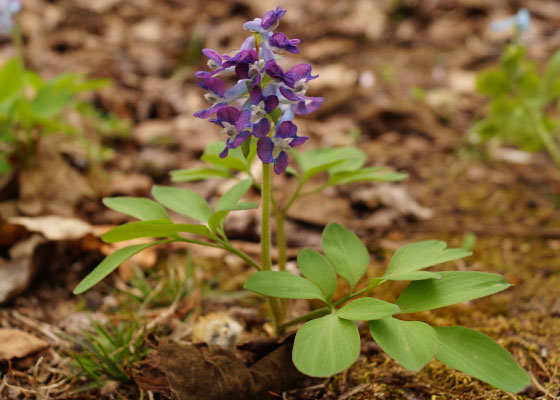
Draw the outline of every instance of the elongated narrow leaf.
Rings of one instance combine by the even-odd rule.
[[[434,309],[482,297],[499,292],[511,286],[502,276],[495,274],[472,271],[448,271],[444,272],[439,272],[441,279],[431,279],[411,282],[402,293],[397,301],[397,305],[401,308],[402,313],[409,313]]]
[[[345,171],[334,174],[330,177],[329,182],[330,185],[342,185],[351,183],[375,181],[384,182],[400,181],[408,177],[408,175],[404,173],[399,173],[376,167],[369,168],[365,168],[355,171]]]
[[[219,168],[222,167],[235,170],[244,172],[248,172],[248,168],[244,159],[235,157],[230,153],[227,158],[222,158],[218,155],[203,155],[200,159]]]
[[[202,180],[214,178],[230,178],[233,176],[226,170],[221,169],[206,167],[197,167],[195,168],[177,170],[171,171],[171,181],[176,182],[186,182]]]
[[[420,270],[434,265],[468,256],[473,253],[460,248],[454,249],[446,249],[447,244],[444,241],[430,240],[406,245],[398,249],[393,256],[385,274],[383,279],[392,280],[407,280],[400,276],[410,272]]]
[[[357,326],[350,321],[338,318],[333,314],[307,322],[297,331],[292,356],[295,367],[305,374],[318,377],[327,377],[343,371],[350,367],[358,358],[360,351],[360,337]]]
[[[397,305],[374,298],[360,298],[347,304],[338,310],[336,314],[339,318],[356,321],[358,320],[363,321],[367,321],[381,319],[399,313],[400,309]]]
[[[323,164],[312,168],[305,172],[305,176],[304,174],[305,179],[308,179],[320,173],[328,170],[338,165],[342,164],[345,160],[338,160],[332,162]]]
[[[405,321],[390,317],[378,320],[369,322],[370,331],[373,337],[376,342],[388,355],[398,362],[405,368],[409,370],[419,370],[431,360],[436,353],[437,345],[436,333],[432,327],[426,323],[415,321]]]
[[[166,207],[181,214],[201,222],[207,222],[212,214],[212,210],[206,201],[201,195],[194,191],[189,189],[176,188],[156,185],[152,190],[152,194],[157,201]]]
[[[297,275],[284,271],[260,271],[250,276],[243,288],[263,295],[273,297],[296,299],[317,299],[326,302],[325,296],[317,286],[311,282]]]
[[[209,226],[212,231],[215,232],[218,226],[224,221],[231,211],[235,211],[253,209],[257,208],[259,204],[252,202],[242,202],[244,203],[239,203],[225,208],[224,210],[215,212],[208,221]]]
[[[170,219],[164,207],[151,199],[130,197],[123,196],[121,197],[103,198],[103,204],[109,208],[114,210],[144,221],[153,220],[159,220]]]
[[[101,238],[107,243],[117,242],[139,238],[148,238],[169,237],[181,232],[193,233],[207,237],[211,235],[207,227],[203,225],[187,224],[175,224],[168,220],[157,220],[155,221],[144,221],[128,223],[117,227],[103,234]]]
[[[532,382],[527,372],[518,365],[510,353],[489,337],[479,332],[465,327],[454,326],[452,327],[435,327],[438,343],[436,358],[444,364],[475,377],[503,390],[515,393],[522,390]]]
[[[22,90],[24,83],[23,76],[24,78],[24,69],[22,61],[18,56],[5,62],[0,69],[0,87],[2,88],[0,92],[0,101],[4,101]]]
[[[247,192],[251,186],[253,181],[251,178],[239,182],[232,187],[225,193],[220,198],[217,202],[215,207],[215,211],[222,211],[227,209],[233,206],[238,203],[241,199]]]
[[[322,241],[323,251],[338,275],[346,279],[350,284],[352,290],[365,273],[369,266],[369,255],[366,248],[355,234],[346,228],[339,224],[331,223],[325,229],[322,236]]]
[[[305,174],[313,175],[327,169],[331,174],[343,171],[349,171],[358,169],[363,166],[366,158],[363,151],[355,147],[343,147],[339,148],[324,148],[308,150],[297,155],[296,159],[302,170]]]
[[[68,90],[49,83],[40,90],[31,102],[31,107],[36,116],[43,118],[51,118],[56,116],[61,113],[66,106],[72,101],[72,93]]]
[[[309,249],[303,249],[298,254],[297,259],[297,263],[303,275],[310,281],[317,285],[324,294],[329,301],[336,289],[337,283],[336,275],[333,268],[325,257],[313,250]]]
[[[441,279],[441,275],[439,273],[428,271],[412,271],[395,276],[395,279],[389,279],[383,278],[383,280],[412,280],[412,281],[416,280],[437,279]]]
[[[120,264],[139,252],[147,248],[157,245],[170,242],[172,240],[163,240],[159,241],[135,245],[119,249],[105,258],[93,271],[84,278],[74,290],[73,294],[80,294],[91,288],[102,280],[117,268]]]

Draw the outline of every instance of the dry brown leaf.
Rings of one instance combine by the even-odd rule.
[[[21,358],[33,353],[37,352],[49,346],[48,342],[38,338],[35,336],[21,330],[8,328],[0,328],[0,360],[10,360],[14,358]]]
[[[92,226],[81,220],[74,218],[51,215],[47,216],[33,217],[16,217],[8,219],[8,223],[25,227],[28,231],[40,233],[49,240],[57,241],[60,240],[73,240],[81,238],[92,232]]]

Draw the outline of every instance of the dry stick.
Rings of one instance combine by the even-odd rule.
[[[63,332],[61,329],[55,326],[33,319],[14,310],[11,312],[11,316],[18,321],[22,323],[29,328],[39,332],[51,340],[54,345],[58,345],[64,342],[59,337]]]

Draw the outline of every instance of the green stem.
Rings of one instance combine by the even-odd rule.
[[[279,326],[284,329],[290,326],[316,318],[325,315],[329,314],[333,309],[341,304],[362,294],[374,288],[383,282],[383,278],[374,278],[370,284],[366,287],[352,294],[350,294],[341,299],[337,301],[330,307],[324,307],[314,310],[294,319],[287,321]]]
[[[276,228],[276,235],[278,254],[278,263],[280,271],[285,271],[287,260],[287,243],[285,229],[285,223],[287,214],[290,208],[297,199],[298,198],[304,184],[306,183],[307,179],[302,179],[299,183],[296,189],[286,204],[281,210],[274,201],[272,202]]]
[[[327,307],[324,307],[317,309],[298,317],[281,324],[281,328],[284,329],[290,326],[295,325],[302,322],[305,322],[314,318],[329,314],[332,311]]]
[[[285,218],[290,208],[300,195],[302,189],[304,185],[307,181],[308,179],[303,178],[299,183],[296,189],[282,210],[282,216]]]
[[[316,188],[300,194],[299,197],[303,197],[314,194],[320,192],[329,186],[330,186],[328,182],[321,185]]]
[[[271,257],[270,253],[271,241],[270,220],[272,196],[272,178],[270,165],[263,163],[262,166],[263,177],[261,197],[262,197],[262,211],[261,234],[261,262],[262,270],[271,270]],[[284,331],[281,326],[282,318],[281,306],[277,298],[267,297],[268,301],[271,319],[276,336],[281,335]]]
[[[219,243],[217,244],[200,241],[192,239],[188,239],[183,237],[175,236],[174,240],[185,242],[187,243],[200,245],[208,247],[223,249],[228,251],[236,255],[240,258],[246,262],[251,266],[258,270],[262,269],[257,262],[248,255],[242,251],[235,248],[229,243],[218,238],[212,238]]]
[[[547,129],[543,126],[542,119],[537,116],[531,108],[525,105],[525,109],[527,113],[532,120],[537,134],[553,159],[556,164],[560,167],[560,150],[558,146],[554,141]]]
[[[278,261],[279,271],[286,271],[287,255],[287,243],[285,231],[285,217],[279,210],[275,210],[274,215],[275,219],[276,231],[276,236],[278,255]]]
[[[14,44],[16,48],[17,56],[21,61],[23,66],[24,64],[24,56],[23,35],[20,26],[16,23],[12,29],[12,36]]]
[[[248,264],[254,268],[260,271],[262,269],[260,265],[248,255],[242,251],[237,249],[230,244],[228,243],[223,243],[223,248],[236,255],[243,260]]]
[[[333,307],[336,307],[342,304],[347,301],[352,299],[370,290],[371,290],[379,285],[383,282],[383,278],[373,278],[369,285],[366,287],[356,292],[346,296],[333,304]]]
[[[261,250],[261,264],[263,270],[271,270],[271,257],[270,253],[271,241],[270,220],[271,200],[272,195],[271,174],[271,169],[269,164],[262,163],[262,172],[263,178],[261,197],[262,195],[262,207]]]

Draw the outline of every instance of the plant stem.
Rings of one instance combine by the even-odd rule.
[[[274,215],[275,219],[276,231],[276,236],[278,255],[278,265],[280,271],[286,271],[287,255],[287,244],[285,232],[285,217],[279,210],[275,210]]]
[[[243,260],[248,264],[254,268],[260,271],[262,269],[260,265],[248,255],[242,251],[237,249],[230,244],[228,243],[223,243],[223,248],[236,255]]]
[[[174,240],[180,241],[192,244],[195,244],[208,247],[224,249],[236,255],[240,258],[246,262],[251,266],[258,270],[262,269],[257,262],[248,255],[242,251],[237,249],[227,242],[220,239],[216,237],[214,240],[216,240],[218,244],[189,239],[179,236],[175,236]]]
[[[329,314],[332,311],[327,307],[324,307],[317,309],[307,313],[301,316],[288,321],[282,324],[281,327],[284,329],[290,326],[295,325],[301,322],[305,322],[314,318]]]
[[[272,203],[275,220],[276,230],[276,235],[278,254],[278,265],[280,271],[285,271],[287,260],[287,243],[285,229],[285,223],[287,214],[290,208],[298,197],[304,184],[306,183],[307,179],[302,179],[299,183],[296,189],[284,207],[280,209],[274,199]]]
[[[287,321],[279,326],[284,329],[290,326],[297,324],[301,322],[305,322],[311,319],[319,317],[330,313],[333,309],[341,304],[362,294],[374,288],[383,282],[383,278],[374,278],[368,286],[352,294],[350,294],[332,304],[332,307],[324,307],[314,310],[294,319]]]
[[[556,164],[560,167],[560,149],[551,136],[547,129],[543,126],[542,119],[538,117],[530,107],[526,106],[525,105],[525,109],[529,116],[532,120],[537,134],[553,159]]]
[[[285,218],[289,210],[298,197],[300,197],[300,193],[304,185],[307,181],[309,179],[302,179],[298,184],[298,185],[296,189],[282,210],[282,216]]]
[[[269,164],[262,163],[262,172],[263,178],[261,195],[262,197],[262,211],[261,234],[261,264],[262,270],[271,270],[271,257],[270,253],[271,241],[270,220],[272,196],[272,180],[271,169]],[[277,298],[267,297],[268,301],[271,319],[276,337],[282,334],[285,330],[281,327],[282,321],[282,315],[280,303]]]
[[[333,307],[337,307],[345,302],[354,298],[376,287],[382,283],[384,279],[380,278],[373,278],[370,284],[366,287],[356,292],[346,296],[344,298],[340,299],[333,304]]]
[[[262,171],[263,179],[261,195],[262,197],[262,218],[261,225],[262,223],[261,234],[261,265],[263,270],[271,270],[271,257],[270,253],[271,241],[270,220],[271,198],[272,194],[271,175],[271,169],[269,164],[262,163]]]

